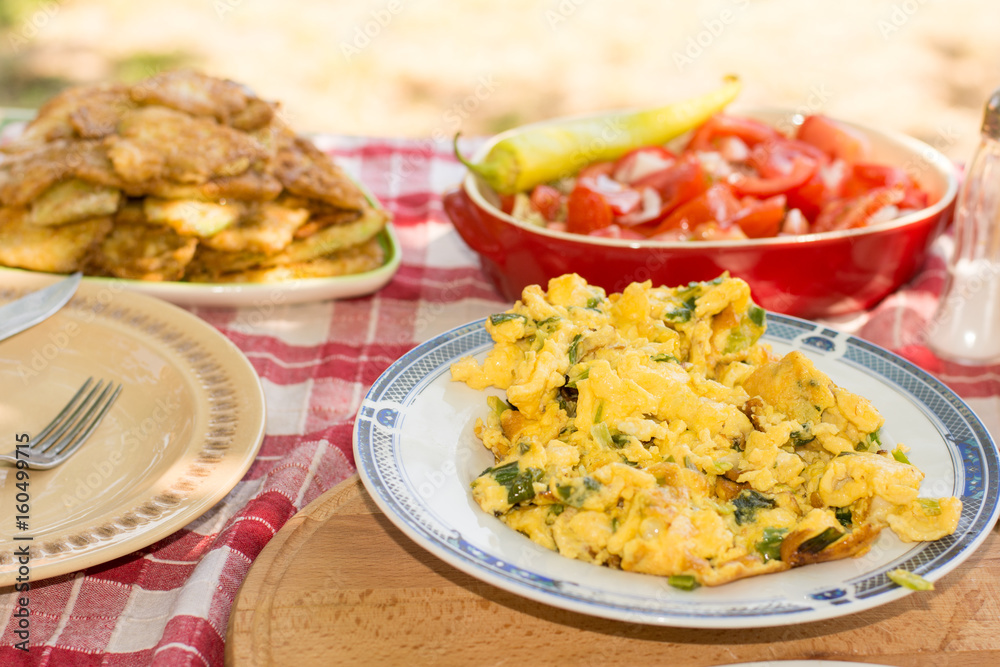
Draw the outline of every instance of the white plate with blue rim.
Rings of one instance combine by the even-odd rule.
[[[572,611],[633,623],[700,628],[737,628],[762,627],[814,621],[855,613],[891,602],[914,592],[890,581],[886,573],[899,567],[936,582],[969,557],[987,536],[1000,511],[1000,459],[990,435],[973,411],[953,392],[929,374],[891,352],[847,334],[792,317],[768,313],[768,327],[763,339],[778,355],[799,349],[836,383],[871,400],[887,421],[880,432],[884,448],[907,444],[909,460],[925,473],[921,496],[960,496],[964,508],[956,533],[935,542],[904,543],[886,529],[863,557],[806,566],[775,574],[753,577],[717,587],[683,591],[669,586],[665,578],[617,570],[569,559],[542,547],[481,510],[472,498],[469,483],[495,461],[473,433],[474,422],[488,413],[484,393],[450,379],[450,364],[469,354],[482,361],[493,344],[481,320],[453,329],[411,350],[380,375],[361,404],[354,430],[354,451],[360,477],[372,498],[393,523],[422,547],[464,572],[515,594]]]

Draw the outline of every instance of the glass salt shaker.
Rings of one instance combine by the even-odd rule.
[[[939,357],[964,364],[987,364],[1000,362],[1000,89],[997,89],[986,103],[979,146],[966,172],[956,205],[953,229],[955,247],[948,266],[948,277],[937,311],[929,324],[928,345]]]

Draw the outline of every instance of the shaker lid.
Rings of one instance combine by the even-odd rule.
[[[1000,88],[991,95],[986,104],[983,119],[982,130],[983,134],[993,139],[1000,139]]]

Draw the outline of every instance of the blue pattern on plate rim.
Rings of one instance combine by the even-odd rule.
[[[828,338],[820,336],[809,336],[803,339],[803,343],[824,352],[832,352],[835,348],[835,343]]]
[[[836,604],[848,609],[853,599],[870,599],[898,588],[885,574],[898,567],[923,575],[948,572],[991,527],[1000,508],[1000,461],[990,435],[973,411],[940,381],[909,362],[880,347],[851,336],[845,336],[846,349],[840,360],[901,389],[941,426],[952,453],[963,503],[962,517],[955,535],[915,547],[898,560],[830,589],[811,592],[801,600],[772,599],[722,608],[701,609],[687,602],[619,595],[613,600],[599,590],[590,590],[571,582],[553,579],[514,565],[465,541],[457,531],[441,527],[404,479],[398,466],[399,410],[412,401],[426,384],[459,358],[487,350],[493,342],[484,328],[484,320],[478,320],[443,334],[412,349],[391,365],[373,384],[359,410],[354,429],[356,463],[368,489],[391,514],[391,518],[429,542],[433,549],[467,571],[506,580],[531,596],[559,606],[561,600],[571,601],[598,616],[628,614],[635,621],[678,625],[697,618],[779,617],[782,622],[800,615],[806,620],[821,607],[809,605],[809,599],[826,608]],[[819,347],[819,336],[837,335],[819,324],[768,312],[766,340]]]

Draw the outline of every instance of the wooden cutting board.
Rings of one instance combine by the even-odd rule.
[[[701,666],[781,659],[839,660],[899,666],[972,667],[1000,664],[1000,540],[995,526],[984,545],[971,558],[936,584],[936,592],[914,594],[874,609],[836,619],[782,627],[740,630],[699,630],[636,625],[587,616],[537,603],[482,582],[439,560],[406,537],[379,511],[355,475],[321,496],[288,521],[257,558],[238,594],[228,625],[226,664],[244,666],[367,665],[553,665],[642,665]]]

